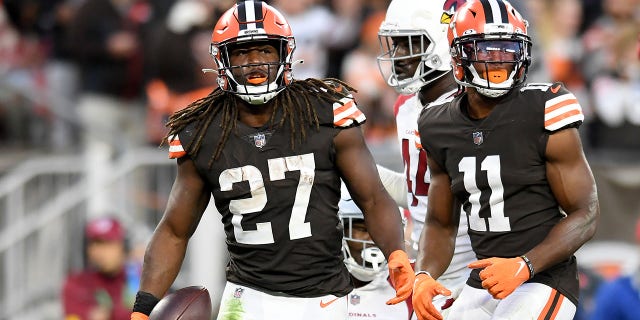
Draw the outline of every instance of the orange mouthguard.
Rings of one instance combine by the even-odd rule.
[[[492,83],[497,83],[495,84],[501,83],[507,80],[508,74],[507,70],[505,69],[501,69],[497,70],[491,70],[487,72],[488,77],[487,78],[488,81]]]
[[[266,81],[267,79],[267,77],[253,77],[255,78],[251,78],[247,79],[247,82],[251,84],[260,84]]]

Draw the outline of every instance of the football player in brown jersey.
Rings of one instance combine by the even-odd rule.
[[[411,214],[410,257],[415,258],[418,247],[418,240],[424,225],[429,191],[430,175],[427,164],[430,157],[425,150],[415,146],[418,138],[418,118],[422,110],[433,103],[440,103],[452,99],[459,89],[452,75],[451,60],[447,38],[448,23],[453,13],[466,0],[434,0],[430,1],[412,0],[393,0],[388,7],[385,18],[378,31],[382,52],[377,58],[380,70],[388,85],[400,93],[393,108],[397,126],[397,135],[405,172],[395,172],[379,166],[379,171],[384,185],[399,205],[407,208]],[[447,269],[437,280],[452,291],[451,296],[436,296],[433,303],[444,315],[464,286],[470,272],[466,265],[475,260],[467,230],[467,218],[461,217],[453,257]]]
[[[163,296],[178,274],[189,240],[212,196],[224,226],[230,260],[227,266],[227,282],[222,297],[218,319],[347,319],[346,296],[353,288],[341,251],[342,227],[337,214],[341,178],[363,212],[369,233],[386,258],[395,293],[386,303],[396,304],[410,297],[415,276],[404,248],[402,223],[395,203],[384,189],[360,128],[365,119],[349,92],[350,86],[338,80],[295,80],[292,75],[292,57],[295,41],[288,23],[276,9],[260,1],[241,1],[221,16],[214,29],[210,51],[216,63],[219,88],[172,116],[169,121],[169,156],[177,159],[177,176],[163,217],[156,229],[147,249],[140,287],[131,319],[145,319],[158,299]]]
[[[531,40],[527,34],[528,22],[505,0],[470,0],[457,10],[450,23],[448,37],[450,44],[455,80],[467,90],[452,100],[423,110],[418,122],[421,145],[430,156],[431,181],[426,222],[420,240],[420,250],[416,264],[417,275],[413,296],[414,308],[420,319],[443,319],[431,302],[434,296],[450,292],[436,280],[447,267],[454,251],[455,236],[460,213],[468,218],[468,229],[473,249],[478,259],[467,266],[472,269],[468,282],[449,312],[449,319],[573,319],[578,301],[577,267],[574,252],[595,234],[599,208],[595,182],[583,151],[577,129],[584,119],[580,105],[575,96],[560,84],[524,84],[530,61]]]

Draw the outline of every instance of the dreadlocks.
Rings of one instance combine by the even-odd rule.
[[[284,90],[274,98],[275,106],[272,113],[270,127],[277,128],[288,122],[291,129],[291,148],[295,150],[296,140],[300,143],[304,142],[306,138],[307,128],[319,129],[319,123],[316,111],[311,101],[317,98],[326,103],[342,103],[338,100],[357,90],[340,80],[332,78],[321,80],[311,78],[304,80],[297,80],[286,86]],[[186,148],[193,156],[199,152],[204,136],[213,120],[218,114],[222,114],[222,136],[209,162],[209,168],[220,155],[229,136],[237,124],[238,112],[236,105],[238,101],[234,94],[217,88],[207,96],[195,101],[182,110],[178,111],[171,116],[166,124],[169,130],[163,142],[174,139],[175,135],[191,123],[195,121],[202,121],[196,130],[195,137]],[[276,124],[275,113],[282,109],[282,116]]]

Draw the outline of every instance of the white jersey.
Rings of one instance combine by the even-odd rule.
[[[397,294],[388,279],[389,274],[387,269],[378,273],[375,279],[363,287],[354,289],[348,296],[347,307],[349,320],[375,319],[382,320],[408,320],[413,312],[408,302],[402,302],[395,305],[387,305],[386,302]]]
[[[423,108],[417,94],[405,96],[398,96],[394,109],[396,116],[397,129],[407,181],[407,206],[411,214],[412,222],[411,240],[416,251],[419,238],[424,225],[427,210],[428,192],[430,181],[430,174],[427,166],[428,156],[424,149],[419,148],[418,119]],[[451,290],[455,298],[465,283],[470,271],[466,265],[476,259],[471,247],[470,239],[467,233],[467,219],[465,215],[461,215],[453,258],[448,268],[438,280],[446,287]],[[452,98],[456,91],[454,90],[445,93],[431,103],[440,104],[445,101]]]

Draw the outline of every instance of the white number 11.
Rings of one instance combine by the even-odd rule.
[[[509,220],[504,213],[504,188],[500,176],[501,167],[500,162],[500,158],[497,154],[486,157],[481,164],[481,170],[486,171],[489,186],[491,190],[491,194],[489,200],[489,205],[491,214],[489,218],[481,218],[479,214],[481,206],[480,202],[481,190],[477,187],[476,180],[476,157],[464,157],[459,163],[459,171],[463,173],[464,177],[464,187],[469,194],[469,201],[471,204],[471,208],[468,214],[469,220],[469,228],[476,231],[481,231],[502,232],[511,230]]]

